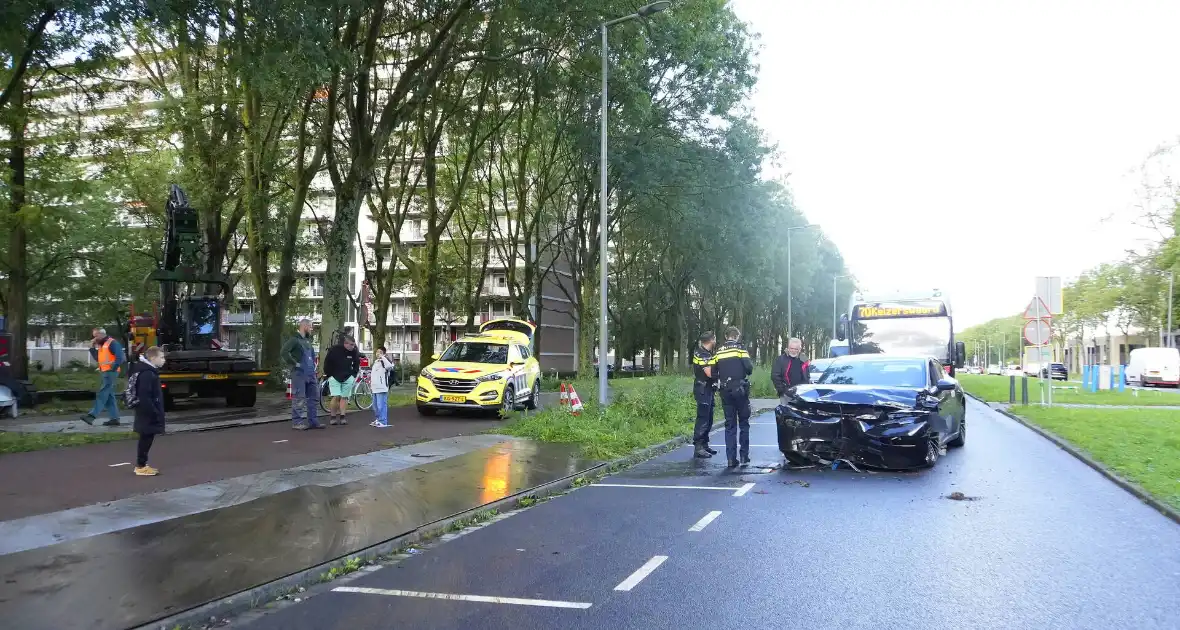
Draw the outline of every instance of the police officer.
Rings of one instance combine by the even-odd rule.
[[[693,389],[693,393],[697,406],[693,442],[695,446],[695,458],[708,458],[718,452],[709,447],[709,436],[712,430],[717,380],[714,371],[713,349],[716,342],[715,335],[710,330],[699,337],[699,346],[694,350],[692,359],[695,379]]]
[[[725,418],[725,436],[728,467],[733,468],[739,466],[738,453],[738,429],[740,425],[740,465],[749,464],[749,418],[751,414],[749,398],[750,385],[748,378],[753,373],[753,365],[749,355],[740,340],[741,334],[738,328],[731,326],[726,329],[725,336],[726,340],[713,358],[713,372],[718,382]]]

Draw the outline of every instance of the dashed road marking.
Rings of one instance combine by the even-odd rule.
[[[283,439],[281,440],[276,440],[272,442],[276,444],[288,442],[288,440],[287,439]]]
[[[131,465],[131,462],[121,462],[123,463],[118,463],[109,465],[109,467],[117,467],[122,466]]]
[[[332,589],[333,592],[354,593],[377,595],[460,601],[542,607],[574,609],[587,609],[591,607],[591,603],[490,596],[428,592],[360,587],[337,587]]]
[[[755,483],[751,482],[745,484],[736,490],[733,495],[735,497],[740,497],[746,495],[755,485]]]
[[[668,556],[655,556],[647,562],[613,589],[616,591],[630,591],[664,562],[668,559]]]
[[[690,532],[700,532],[718,517],[721,515],[722,511],[711,511],[687,530]]]

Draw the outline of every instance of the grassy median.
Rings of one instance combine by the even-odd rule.
[[[1058,382],[1054,382],[1053,402],[1065,404],[1119,405],[1138,406],[1180,406],[1180,393],[1168,390],[1127,390],[1120,392],[1113,390],[1094,392],[1081,391],[1079,384]],[[958,374],[957,379],[968,392],[988,402],[1009,402],[1009,377],[999,376]],[[1028,377],[1029,401],[1040,403],[1041,387],[1039,379]],[[1016,399],[1019,404],[1021,397],[1021,378],[1017,376],[1016,387]],[[1063,387],[1079,387],[1074,390],[1059,389]]]
[[[1180,510],[1180,414],[1173,410],[1151,409],[1045,408],[1037,406],[1012,408],[1012,412],[1074,444],[1125,478],[1138,484],[1157,498]]]
[[[619,385],[619,381],[611,380],[613,401],[602,414],[591,389],[578,393],[585,407],[581,415],[575,416],[562,406],[555,406],[515,418],[507,425],[495,432],[543,441],[580,445],[588,458],[607,460],[622,457],[640,449],[691,433],[695,412],[695,404],[686,390],[687,378],[682,376],[654,376],[641,379],[627,379],[626,385]]]
[[[125,440],[132,438],[135,434],[128,432],[98,433],[91,434],[85,433],[22,433],[0,432],[0,454],[4,454],[24,452]]]

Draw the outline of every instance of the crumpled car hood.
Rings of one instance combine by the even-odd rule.
[[[793,399],[790,395],[783,396],[779,403],[785,404],[791,402],[797,405],[801,403],[807,404],[862,405],[885,407],[897,409],[912,409],[916,407],[920,388],[907,388],[851,385],[831,385],[817,384],[796,386]]]

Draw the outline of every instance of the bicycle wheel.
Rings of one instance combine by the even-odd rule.
[[[320,390],[319,405],[321,410],[325,413],[329,413],[328,405],[330,401],[330,388],[327,377],[320,382]]]
[[[352,400],[359,409],[366,410],[370,409],[373,405],[374,397],[369,383],[365,381],[359,381],[354,387]]]

